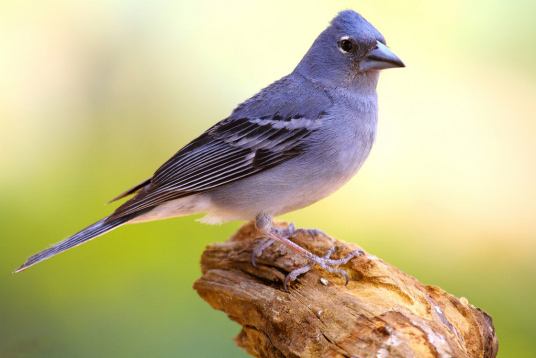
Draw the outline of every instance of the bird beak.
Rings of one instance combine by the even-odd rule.
[[[385,45],[378,41],[377,43],[377,47],[371,50],[367,53],[365,58],[359,62],[359,71],[363,72],[366,71],[376,71],[391,68],[401,67],[405,67],[404,63]]]

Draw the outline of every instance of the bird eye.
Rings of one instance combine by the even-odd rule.
[[[348,52],[352,50],[354,46],[352,41],[348,38],[346,37],[342,37],[339,42],[339,46],[342,52]]]

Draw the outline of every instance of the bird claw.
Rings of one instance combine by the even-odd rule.
[[[311,270],[312,268],[312,264],[308,264],[306,265],[301,267],[297,269],[293,270],[288,274],[286,276],[283,282],[283,285],[285,292],[289,293],[288,287],[287,285],[289,281],[291,282],[296,280],[298,276],[307,272]]]
[[[270,238],[266,238],[262,240],[262,241],[259,245],[254,248],[252,253],[251,260],[253,266],[254,266],[257,270],[258,268],[255,261],[257,256],[258,257],[259,257],[265,249],[274,243],[274,240]]]

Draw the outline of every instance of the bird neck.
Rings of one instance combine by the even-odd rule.
[[[376,90],[379,77],[379,71],[370,71],[366,72],[357,72],[352,76],[348,76],[345,84],[349,91],[359,94],[365,95],[376,94]]]
[[[337,73],[336,76],[331,77],[321,76],[315,73],[313,69],[302,66],[297,66],[293,72],[293,75],[298,76],[306,80],[311,82],[317,86],[325,89],[336,90],[343,90],[360,95],[375,95],[379,76],[379,71],[360,72],[344,73]],[[335,80],[336,77],[340,80]]]

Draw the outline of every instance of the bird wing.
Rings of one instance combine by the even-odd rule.
[[[325,112],[313,119],[309,119],[299,114],[283,116],[279,114],[254,118],[245,117],[237,118],[230,117],[218,123],[178,152],[158,169],[148,184],[140,189],[141,183],[125,193],[127,195],[139,190],[138,194],[118,208],[107,220],[112,220],[186,196],[207,191],[255,174],[276,166],[298,155],[308,149],[302,141],[318,128]]]
[[[114,202],[123,198],[129,196],[138,192],[151,182],[152,176],[151,178],[144,180],[136,185],[117,196],[106,203],[107,204]]]

